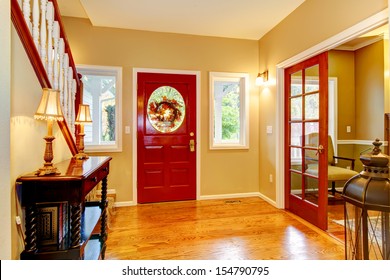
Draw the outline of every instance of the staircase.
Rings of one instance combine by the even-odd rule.
[[[78,127],[75,122],[79,105],[82,99],[82,85],[81,76],[77,72],[69,44],[64,29],[58,5],[56,0],[11,0],[11,18],[14,26],[18,34],[42,88],[52,88],[60,91],[61,95],[61,103],[64,116],[64,121],[57,121],[66,142],[72,155],[76,155],[78,153],[75,136],[78,130]]]

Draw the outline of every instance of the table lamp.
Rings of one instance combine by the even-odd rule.
[[[92,119],[91,118],[89,105],[84,104],[80,104],[79,107],[78,113],[76,118],[75,123],[80,125],[80,129],[78,135],[78,144],[79,142],[78,150],[78,154],[75,155],[74,158],[79,159],[87,159],[88,155],[84,153],[84,138],[85,134],[84,131],[84,127],[85,123],[92,123]]]
[[[47,126],[48,134],[43,138],[46,142],[44,157],[45,162],[43,167],[42,167],[37,171],[37,175],[41,176],[45,175],[56,174],[60,174],[57,168],[53,166],[52,159],[53,161],[53,152],[52,143],[55,138],[53,135],[53,121],[63,121],[63,115],[60,103],[60,91],[48,88],[43,88],[43,92],[39,106],[34,116],[35,119],[43,120],[47,120]]]

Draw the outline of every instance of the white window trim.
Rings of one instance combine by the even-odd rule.
[[[116,125],[115,134],[116,132],[115,139],[116,139],[115,144],[109,145],[105,144],[97,145],[89,145],[85,142],[85,152],[122,152],[122,67],[109,66],[87,65],[77,65],[76,68],[81,71],[83,70],[88,71],[88,74],[94,74],[99,75],[116,73],[116,84],[115,105],[116,117],[115,121]]]
[[[215,72],[210,72],[209,75],[210,106],[210,116],[209,120],[210,124],[210,135],[209,146],[211,150],[224,149],[249,149],[249,74],[245,73],[237,73]],[[240,81],[240,139],[238,143],[215,143],[214,139],[214,82],[217,80],[222,80],[224,79],[231,80],[236,79]]]

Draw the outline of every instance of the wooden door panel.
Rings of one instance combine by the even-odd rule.
[[[306,207],[302,207],[302,201],[296,197],[292,196],[290,196],[289,201],[289,210],[295,214],[301,217],[302,217],[309,222],[315,225],[319,224],[318,223],[318,208],[316,205],[312,204],[307,204]]]
[[[285,205],[287,209],[322,229],[327,229],[327,147],[328,125],[328,82],[327,53],[324,53],[285,69],[285,175]],[[313,176],[309,168],[317,168],[317,175]],[[314,134],[317,137],[313,143]]]
[[[145,167],[144,172],[145,179],[144,183],[144,187],[145,189],[152,188],[163,188],[164,186],[164,169],[160,168],[146,169]]]
[[[188,150],[188,143],[187,145],[177,146],[178,145],[170,147],[170,153],[171,161],[174,162],[189,162],[190,158],[189,159],[189,154],[185,152]]]
[[[164,161],[164,146],[145,146],[144,149],[144,163],[163,163]]]
[[[183,168],[171,168],[171,172],[170,176],[172,177],[171,183],[171,187],[188,187],[190,184],[189,180],[190,176],[190,172],[188,168],[187,169]]]
[[[138,202],[141,203],[196,199],[196,152],[190,150],[189,145],[190,141],[196,139],[196,75],[138,73],[137,110],[137,152]]]

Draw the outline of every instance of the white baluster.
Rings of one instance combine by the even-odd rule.
[[[58,90],[59,88],[59,54],[58,56],[59,50],[59,25],[58,21],[54,21],[53,28],[53,37],[54,47],[53,60],[54,78],[53,77],[54,83],[54,89]]]
[[[58,52],[59,60],[59,86],[61,102],[63,107],[64,110],[65,108],[65,98],[63,88],[64,84],[63,79],[63,66],[64,48],[64,43],[63,38],[60,38],[59,41],[59,54]]]
[[[41,59],[46,70],[47,70],[47,33],[46,14],[47,4],[47,0],[41,0],[41,14],[40,33],[40,53]]]
[[[77,88],[76,80],[74,79],[72,79],[72,113],[71,118],[73,123],[72,130],[72,134],[75,138],[75,121],[76,117],[75,108],[75,102],[76,98]]]
[[[69,101],[68,82],[68,76],[69,62],[69,58],[67,53],[64,54],[63,73],[63,88],[64,104],[64,108],[63,106],[64,111],[64,115],[67,121],[69,121]]]
[[[68,123],[69,123],[71,128],[73,127],[72,110],[73,110],[72,97],[72,85],[73,73],[73,69],[70,67],[69,66],[67,79],[68,85]]]
[[[46,16],[47,20],[48,32],[48,41],[47,47],[48,51],[47,68],[47,73],[51,84],[53,87],[54,82],[53,77],[53,35],[54,13],[54,9],[53,5],[51,1],[49,1],[47,5],[47,11]]]
[[[34,0],[33,3],[32,22],[33,20],[32,34],[34,43],[35,43],[37,50],[39,50],[39,16],[40,18],[39,11],[39,0]]]
[[[32,30],[31,15],[31,11],[30,0],[23,0],[23,4],[22,11],[23,9],[24,18],[28,27],[30,31],[31,34]]]

